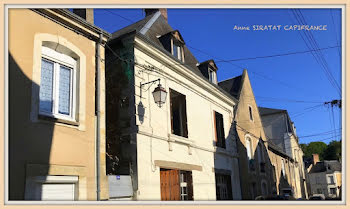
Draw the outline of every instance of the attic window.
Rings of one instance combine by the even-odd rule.
[[[177,40],[172,39],[172,53],[174,56],[175,57],[179,60],[183,62],[184,58],[183,53],[183,48],[181,44],[176,41]]]
[[[249,116],[251,121],[253,121],[252,107],[250,105],[249,107]]]
[[[217,84],[217,82],[216,71],[214,70],[210,67],[208,69],[209,81],[212,83]]]

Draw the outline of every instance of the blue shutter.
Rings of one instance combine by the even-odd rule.
[[[71,83],[71,69],[64,66],[60,66],[59,79],[59,105],[58,112],[62,114],[69,115],[70,115],[70,103],[71,93],[70,89]]]
[[[40,111],[51,112],[52,114],[52,107],[53,99],[52,101],[53,95],[53,79],[54,63],[50,62],[46,60],[42,59],[41,66],[41,73],[40,90],[39,97],[40,101],[39,105]]]

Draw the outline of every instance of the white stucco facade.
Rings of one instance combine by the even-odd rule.
[[[235,101],[230,97],[226,95],[202,77],[197,75],[156,48],[140,39],[136,36],[134,49],[135,65],[134,71],[136,122],[137,131],[134,139],[137,146],[137,167],[138,189],[134,198],[138,200],[160,200],[161,196],[160,175],[160,170],[164,165],[168,168],[192,170],[193,190],[193,200],[216,200],[215,170],[224,170],[231,174],[233,200],[241,198],[240,190],[238,164],[234,134],[230,131],[233,115],[233,108]],[[170,98],[170,88],[186,96],[186,103],[188,138],[183,137],[172,134],[171,127]],[[223,115],[224,133],[226,141],[226,149],[215,147],[214,111]],[[161,84],[168,93],[165,104],[160,107],[155,103],[152,94],[156,85],[146,85],[140,88],[140,84],[159,79]],[[153,70],[145,70],[148,66],[154,66]]]

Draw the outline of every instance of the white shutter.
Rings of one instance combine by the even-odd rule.
[[[75,186],[74,184],[42,184],[41,187],[41,200],[61,200],[72,201],[74,200]]]

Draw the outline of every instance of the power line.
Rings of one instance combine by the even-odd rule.
[[[286,87],[290,88],[295,89],[295,86],[291,86],[281,81],[270,78],[265,75],[252,71],[251,72],[251,73],[258,76],[268,80],[274,81]],[[226,61],[222,59],[212,55],[204,51],[191,46],[187,44],[186,45],[186,46],[195,50],[201,53],[214,58],[220,61]],[[136,23],[135,22],[128,18],[122,16],[118,14],[108,10],[104,10],[119,17],[132,23]],[[244,70],[245,68],[239,65],[230,62],[226,62],[237,68]],[[178,63],[173,65],[178,65],[189,66],[190,63]],[[145,27],[148,29],[152,31],[152,29],[148,27]],[[192,63],[193,64],[198,64],[196,63]]]
[[[340,129],[330,130],[331,131],[322,132],[314,134],[301,136],[297,137],[299,138],[307,138],[316,136],[325,135],[333,134],[334,131],[338,131],[337,132],[341,131],[341,127]]]
[[[247,60],[252,60],[266,58],[271,58],[276,57],[287,56],[291,55],[307,53],[317,51],[331,49],[335,48],[339,48],[340,47],[338,44],[337,46],[333,46],[324,48],[315,49],[311,50],[299,51],[292,52],[280,54],[269,55],[263,56],[252,57],[246,58],[242,58],[227,60],[218,61],[215,63],[226,62],[233,62]]]
[[[321,104],[325,103],[321,101],[312,101],[298,100],[294,100],[283,98],[276,98],[266,97],[260,96],[256,96],[256,98],[266,99],[270,100],[268,99],[272,100],[277,101],[275,100],[282,101],[290,102],[301,103],[321,103],[319,104],[323,103]]]
[[[323,106],[323,104],[319,104],[321,105],[318,105],[304,109],[304,111],[300,112],[295,114],[295,113],[290,116],[291,117],[295,118],[305,114],[308,112],[310,112],[322,106]]]
[[[341,91],[339,86],[334,78],[331,73],[327,61],[326,61],[322,52],[317,50],[312,52],[311,53],[316,61],[321,67],[323,70],[327,78],[331,84],[338,92],[341,96]],[[311,31],[301,31],[303,32],[298,31],[300,35],[307,47],[311,50],[319,49],[319,47]],[[307,25],[306,21],[303,15],[299,9],[293,9],[291,10],[295,18],[299,24],[303,25]],[[302,34],[302,33],[304,34],[307,40],[307,42]]]
[[[330,10],[331,18],[333,23],[333,27],[332,28],[334,29],[336,40],[336,44],[339,45],[340,45],[338,38],[337,29],[336,31],[336,26],[333,15],[333,11],[332,9],[328,9]],[[341,51],[339,47],[338,50],[340,58],[341,58]]]

